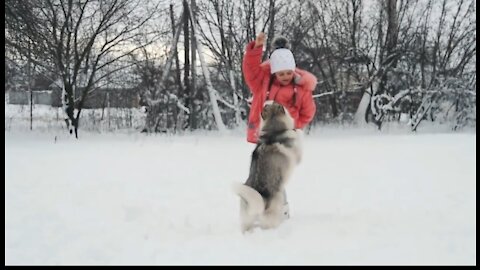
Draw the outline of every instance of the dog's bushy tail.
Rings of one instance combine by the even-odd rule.
[[[260,215],[264,212],[265,208],[265,203],[261,194],[254,189],[244,184],[240,183],[233,183],[233,191],[239,196],[244,199],[247,205],[247,214],[252,217]]]

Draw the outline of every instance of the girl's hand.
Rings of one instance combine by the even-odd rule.
[[[261,32],[257,35],[255,42],[255,47],[259,47],[263,46],[264,42],[265,44],[266,37],[265,33]]]

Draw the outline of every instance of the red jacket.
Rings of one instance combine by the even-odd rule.
[[[295,84],[282,86],[278,81],[274,80],[268,94],[268,100],[274,100],[287,108],[290,114],[295,119],[295,128],[303,128],[313,119],[316,109],[311,92],[315,89],[317,82],[316,76],[306,71],[296,68],[295,71]],[[260,120],[260,114],[264,103],[267,99],[267,94],[271,77],[270,70],[270,63],[267,61],[261,64],[262,51],[262,47],[255,48],[255,41],[251,41],[247,46],[243,61],[243,71],[246,82],[253,96],[248,122],[247,141],[253,143],[257,143]],[[295,105],[293,103],[293,96],[297,93]]]

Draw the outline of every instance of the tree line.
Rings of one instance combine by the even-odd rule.
[[[289,38],[298,66],[315,74],[319,80],[314,95],[318,110],[313,124],[333,122],[369,123],[381,130],[384,123],[406,119],[414,132],[424,120],[450,124],[453,129],[476,125],[476,4],[474,0],[324,0],[320,1],[254,0],[191,0],[175,1],[128,0],[5,0],[5,86],[6,92],[15,84],[25,84],[28,90],[35,78],[42,77],[53,81],[62,92],[66,124],[77,136],[83,105],[95,90],[112,81],[138,88],[147,114],[143,132],[174,132],[183,130],[232,128],[244,123],[249,110],[250,93],[243,79],[241,64],[245,47],[261,31],[267,33],[267,43],[264,59],[268,58],[270,43],[277,34]]]

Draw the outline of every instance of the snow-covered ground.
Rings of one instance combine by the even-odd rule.
[[[232,182],[246,180],[253,145],[246,143],[243,132],[224,135],[214,132],[172,136],[134,133],[108,134],[81,132],[79,141],[61,132],[5,131],[5,264],[69,264],[202,265],[349,265],[476,264],[476,133],[428,133],[362,132],[339,129],[319,130],[306,137],[303,163],[297,168],[287,189],[292,217],[275,230],[256,229],[252,234],[241,235],[238,214],[239,200],[231,191]]]

